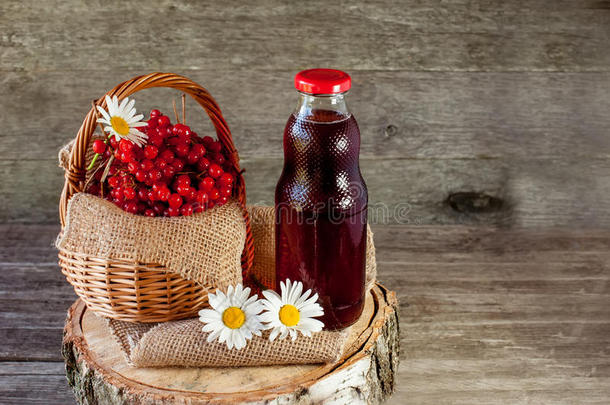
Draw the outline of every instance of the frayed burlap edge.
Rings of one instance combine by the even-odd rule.
[[[245,243],[246,230],[241,208],[236,201],[231,201],[225,205],[192,216],[170,218],[160,217],[150,218],[125,212],[111,203],[98,197],[84,193],[77,193],[69,200],[65,226],[56,242],[57,248],[69,252],[113,259],[124,259],[139,263],[150,263],[161,264],[171,272],[210,288],[223,288],[242,282],[241,254]]]

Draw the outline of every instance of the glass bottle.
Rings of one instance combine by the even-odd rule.
[[[275,191],[276,217],[276,278],[278,291],[280,281],[287,279],[303,282],[305,289],[312,289],[318,293],[325,314],[321,319],[328,330],[344,328],[356,322],[363,309],[365,296],[366,234],[368,194],[359,166],[360,133],[356,120],[346,107],[345,96],[351,85],[351,77],[344,72],[330,69],[313,69],[299,72],[295,78],[295,86],[298,91],[298,102],[286,125],[284,135],[284,167]]]

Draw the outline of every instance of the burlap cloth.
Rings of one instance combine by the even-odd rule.
[[[246,230],[241,208],[237,202],[232,201],[222,206],[189,217],[148,217],[127,213],[112,203],[98,197],[84,193],[77,193],[69,200],[65,226],[56,242],[58,249],[80,254],[118,259],[125,259],[141,263],[155,263],[160,264],[182,277],[196,282],[207,288],[219,288],[224,289],[230,285],[242,282],[241,255],[245,242]]]
[[[142,324],[113,320],[108,320],[108,324],[113,335],[119,344],[129,364],[138,367],[163,367],[172,366],[195,367],[219,367],[290,364],[331,363],[339,360],[349,334],[349,329],[333,332],[323,331],[315,334],[310,338],[300,336],[295,342],[289,338],[272,342],[268,340],[269,331],[264,332],[262,337],[254,336],[243,350],[228,350],[225,344],[206,342],[207,334],[202,331],[203,324],[197,318],[154,324]],[[274,214],[273,207],[250,206],[248,209],[251,216],[255,253],[253,271],[256,277],[267,285],[273,285],[275,261],[274,256]],[[366,276],[368,289],[374,284],[376,276],[375,251],[372,232],[368,229]]]

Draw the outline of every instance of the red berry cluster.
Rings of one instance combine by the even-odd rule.
[[[144,147],[140,147],[128,140],[123,139],[119,142],[112,136],[107,141],[95,140],[92,146],[94,152],[107,159],[114,155],[103,189],[104,193],[103,197],[130,213],[151,216],[186,216],[217,206],[225,205],[233,192],[235,181],[234,169],[223,153],[223,148],[220,142],[208,136],[201,138],[186,125],[180,123],[173,125],[168,117],[156,109],[151,111],[147,126],[137,128],[148,135],[148,142]],[[103,168],[96,172],[87,192],[99,196],[102,192],[101,182]]]

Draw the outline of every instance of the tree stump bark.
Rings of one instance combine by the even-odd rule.
[[[335,403],[364,404],[379,403],[393,392],[399,357],[399,327],[395,294],[378,284],[368,294],[364,312],[359,322],[352,327],[344,355],[338,363],[331,364],[228,368],[136,368],[128,365],[103,320],[87,309],[82,301],[77,300],[69,310],[65,326],[62,352],[65,360],[68,381],[79,403],[88,405],[101,404],[258,404],[268,403],[281,404]]]

